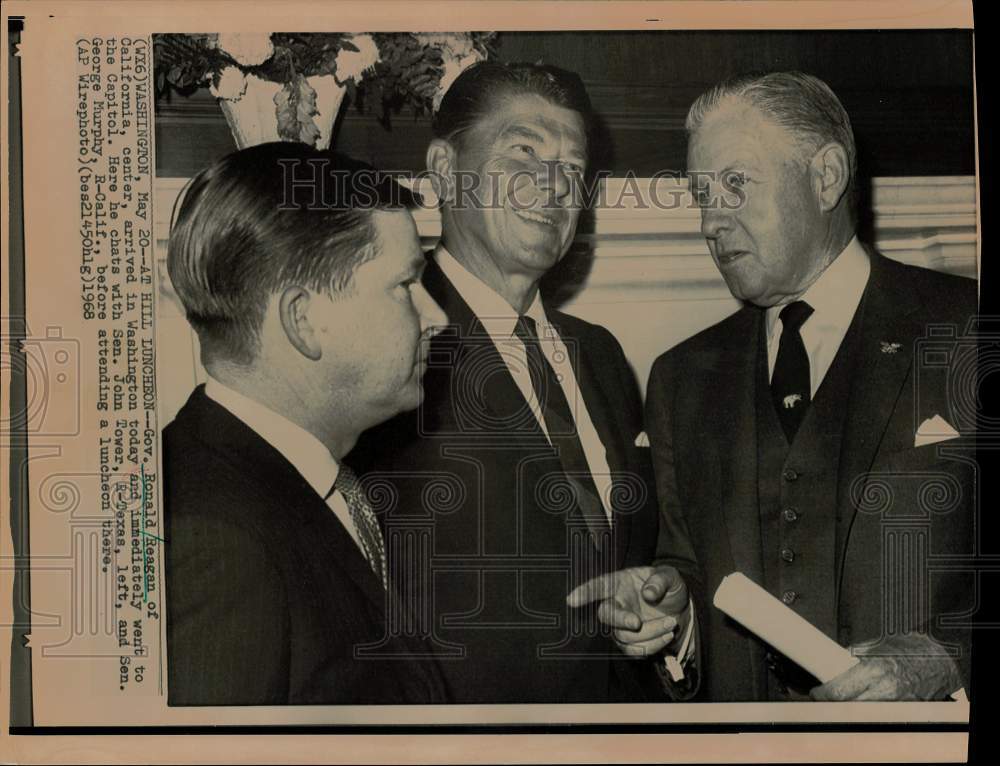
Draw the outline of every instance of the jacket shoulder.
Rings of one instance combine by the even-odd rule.
[[[574,315],[557,310],[547,309],[547,313],[553,321],[560,326],[563,335],[573,338],[585,338],[590,342],[608,343],[616,346],[620,345],[612,333],[605,327],[588,321]]]
[[[973,279],[927,268],[902,263],[883,256],[883,266],[889,281],[898,288],[902,287],[916,295],[929,321],[951,321],[962,322],[977,311],[977,282]]]
[[[674,370],[690,370],[691,366],[707,354],[714,355],[720,349],[729,347],[735,341],[745,345],[749,333],[754,326],[757,319],[758,311],[750,306],[745,306],[714,324],[661,353],[654,361],[651,369],[650,380],[672,377]]]

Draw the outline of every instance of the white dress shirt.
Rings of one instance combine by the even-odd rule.
[[[434,259],[444,274],[469,306],[490,337],[544,433],[548,436],[543,413],[533,387],[529,371],[526,348],[514,332],[519,315],[501,296],[458,262],[443,246],[439,244],[434,253]],[[589,469],[608,519],[612,521],[612,510],[610,502],[612,482],[605,448],[597,432],[580,391],[571,358],[556,328],[548,320],[538,293],[525,314],[535,321],[541,350],[554,371],[570,406]]]
[[[814,398],[843,340],[856,312],[869,277],[871,266],[869,256],[855,236],[838,256],[800,298],[812,307],[813,311],[799,331],[809,359],[811,397]],[[783,305],[767,308],[766,317],[769,378],[773,375],[783,325],[779,316]]]
[[[235,391],[209,376],[205,388],[206,395],[243,422],[286,458],[321,498],[326,497],[326,503],[355,542],[363,556],[365,555],[359,535],[351,518],[346,500],[340,492],[336,491],[327,496],[339,473],[339,465],[325,445],[311,433],[265,406]]]

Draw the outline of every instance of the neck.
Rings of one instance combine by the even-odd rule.
[[[247,367],[216,363],[205,367],[211,376],[224,385],[243,396],[264,406],[315,436],[329,451],[334,459],[339,462],[354,446],[363,429],[336,417],[319,417],[315,407],[308,405],[314,399],[301,387],[301,377],[286,372],[284,365],[260,363]],[[351,407],[323,407],[323,409],[339,413],[350,413]],[[263,372],[262,368],[269,369],[268,373]]]
[[[516,313],[523,314],[530,306],[537,295],[540,276],[516,272],[512,273],[502,270],[495,259],[488,252],[459,236],[446,232],[442,238],[442,243],[455,260],[504,299]]]
[[[854,228],[849,221],[836,219],[813,251],[820,254],[814,261],[811,271],[803,282],[797,292],[778,301],[775,305],[784,305],[801,298],[846,248],[855,234]]]

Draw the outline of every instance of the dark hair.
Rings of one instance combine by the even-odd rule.
[[[224,358],[243,365],[252,362],[259,349],[259,332],[270,296],[293,284],[333,294],[348,287],[356,267],[378,254],[371,219],[372,210],[400,210],[416,207],[416,196],[389,176],[351,158],[290,142],[273,142],[233,152],[197,174],[184,189],[176,218],[172,223],[168,251],[168,269],[171,282],[202,345],[204,358]]]
[[[556,105],[579,113],[583,119],[589,144],[592,127],[592,105],[582,81],[577,74],[551,65],[524,63],[509,64],[490,61],[475,63],[462,72],[446,92],[434,118],[432,128],[435,136],[461,147],[462,136],[480,120],[498,107],[502,99],[525,94],[540,96]]]
[[[827,84],[815,76],[797,71],[743,74],[723,81],[699,96],[691,106],[686,119],[686,130],[690,137],[699,128],[707,116],[725,104],[737,101],[753,107],[766,117],[789,132],[797,144],[801,156],[805,159],[827,142],[837,142],[846,151],[849,167],[848,199],[853,203],[856,195],[857,150],[849,116],[839,99]]]

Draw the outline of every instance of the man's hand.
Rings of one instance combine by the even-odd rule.
[[[863,657],[859,663],[830,681],[811,690],[809,695],[816,701],[849,701],[928,700],[945,699],[962,687],[962,682],[957,666],[941,646],[927,636],[916,633],[884,640],[878,643],[865,644],[851,647],[856,656],[876,652],[878,656]]]
[[[567,603],[574,608],[599,600],[598,617],[604,624],[614,628],[614,638],[622,652],[630,656],[652,656],[666,648],[677,637],[683,634],[690,616],[688,588],[675,568],[668,566],[656,568],[645,566],[621,570],[594,578],[574,589],[567,597]]]

